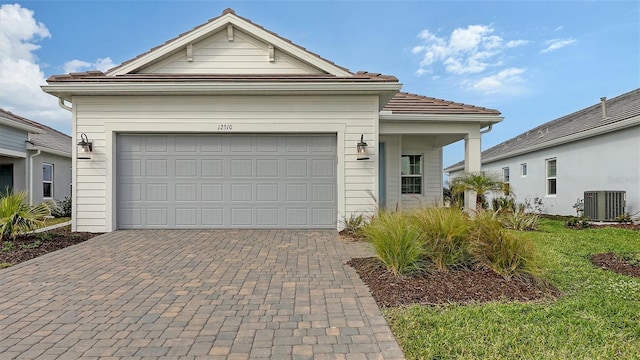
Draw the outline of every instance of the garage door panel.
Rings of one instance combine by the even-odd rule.
[[[198,200],[198,184],[187,184],[181,183],[183,184],[175,184],[175,197],[176,201],[194,202]]]
[[[204,201],[223,201],[223,186],[220,184],[202,184],[202,194],[201,199]]]
[[[279,214],[280,212],[278,208],[256,208],[257,220],[257,225],[265,227],[277,226],[279,223]]]
[[[336,135],[303,136],[277,135],[209,135],[205,134],[153,135],[137,135],[117,135],[117,220],[119,228],[198,228],[313,227],[336,228]]]
[[[223,172],[224,166],[223,160],[219,159],[202,159],[201,162],[201,175],[204,177],[216,177],[218,178],[223,176]]]
[[[279,197],[279,187],[277,183],[271,184],[256,184],[256,200],[261,202],[272,201],[278,201]]]
[[[207,226],[214,226],[219,227],[223,226],[224,222],[223,223],[224,218],[223,216],[224,212],[222,208],[203,208],[201,212],[202,216],[202,225]]]

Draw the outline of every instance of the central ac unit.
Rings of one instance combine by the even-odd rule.
[[[610,221],[614,220],[625,213],[626,197],[626,191],[584,191],[584,215],[587,219],[602,221]]]

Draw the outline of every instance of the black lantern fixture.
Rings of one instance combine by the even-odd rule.
[[[92,157],[92,142],[88,140],[87,135],[84,133],[81,134],[81,139],[77,144],[78,147],[77,156],[78,159],[91,159]]]
[[[369,159],[369,157],[367,147],[368,146],[366,142],[365,143],[363,139],[363,135],[362,133],[360,141],[357,145],[357,160],[365,160]]]

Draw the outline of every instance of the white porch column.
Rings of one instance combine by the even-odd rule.
[[[475,131],[468,133],[465,139],[465,154],[464,169],[465,173],[478,173],[481,169],[481,137],[480,130],[479,128]],[[476,209],[476,191],[465,191],[465,200],[464,209],[468,212],[472,211]]]

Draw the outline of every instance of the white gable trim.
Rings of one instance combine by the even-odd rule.
[[[112,69],[105,73],[109,76],[114,76],[123,75],[134,72],[139,69],[177,51],[184,49],[189,45],[194,43],[212,34],[225,28],[229,31],[228,25],[232,25],[272,46],[330,74],[337,76],[353,76],[349,72],[318,57],[264,30],[259,27],[240,18],[230,13],[226,13],[218,18],[160,47],[128,63]]]
[[[20,122],[3,117],[0,117],[0,124],[5,125],[9,127],[25,131],[32,133],[41,134],[45,132],[41,129],[37,127],[21,123]]]

